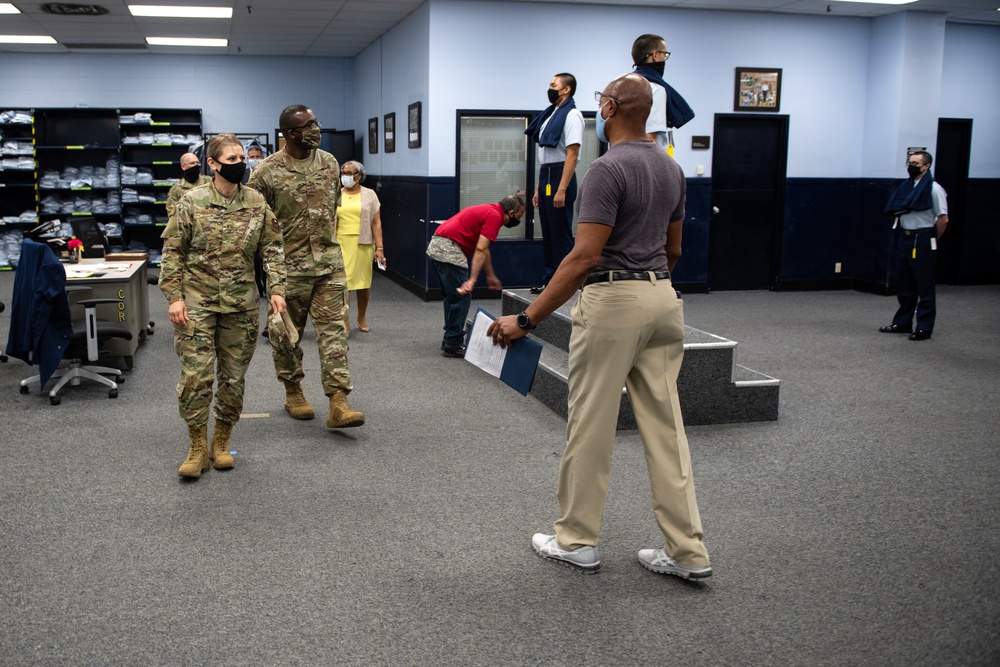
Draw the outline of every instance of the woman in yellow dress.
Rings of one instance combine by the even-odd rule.
[[[366,175],[363,165],[356,161],[348,161],[341,166],[342,196],[338,212],[337,239],[341,246],[346,268],[348,291],[356,293],[358,328],[363,332],[368,332],[367,310],[370,298],[370,290],[372,279],[373,261],[377,261],[380,267],[384,269],[386,261],[384,253],[380,215],[380,203],[376,194],[372,189],[360,186]]]

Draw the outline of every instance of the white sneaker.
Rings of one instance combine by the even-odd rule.
[[[666,555],[662,547],[660,549],[643,549],[638,552],[638,559],[641,565],[652,572],[675,575],[688,580],[700,580],[712,576],[712,568],[708,566],[688,566],[680,563]]]
[[[600,566],[600,559],[597,547],[587,546],[578,548],[574,550],[564,550],[558,544],[554,535],[537,533],[532,536],[532,546],[535,552],[540,556],[574,568],[585,573],[596,573]]]

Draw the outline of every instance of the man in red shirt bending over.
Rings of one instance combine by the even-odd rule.
[[[519,195],[509,195],[498,203],[472,206],[464,209],[440,225],[429,243],[426,253],[438,276],[442,288],[444,309],[444,334],[441,349],[444,356],[462,358],[465,352],[464,337],[466,320],[471,303],[471,294],[481,271],[485,271],[488,287],[496,291],[503,288],[493,269],[490,256],[490,245],[497,237],[501,226],[510,228],[519,225],[525,212],[525,202]]]

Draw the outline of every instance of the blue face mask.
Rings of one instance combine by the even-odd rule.
[[[605,135],[605,128],[606,120],[602,116],[602,112],[600,108],[595,118],[595,128],[598,139],[605,143],[609,143]]]

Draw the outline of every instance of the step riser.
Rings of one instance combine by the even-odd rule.
[[[721,390],[700,382],[684,382],[685,371],[683,367],[678,380],[678,392],[685,424],[690,426],[714,424],[771,421],[778,419],[779,386],[734,386]],[[544,366],[539,366],[531,391],[532,395],[564,419],[568,417],[568,385],[565,377]],[[623,391],[617,429],[628,430],[637,428],[628,393]]]
[[[677,381],[679,397],[685,424],[697,425],[777,420],[778,415],[779,381],[735,364],[735,342],[686,326],[684,359]],[[564,307],[540,324],[531,335],[544,343],[543,356],[530,393],[563,418],[567,417],[568,374],[567,359],[572,323]],[[502,297],[502,314],[517,314],[525,309],[535,296],[519,291],[505,290]],[[618,423],[618,429],[636,429],[635,418],[627,392],[623,391]],[[734,383],[735,377],[750,378],[760,384]]]

